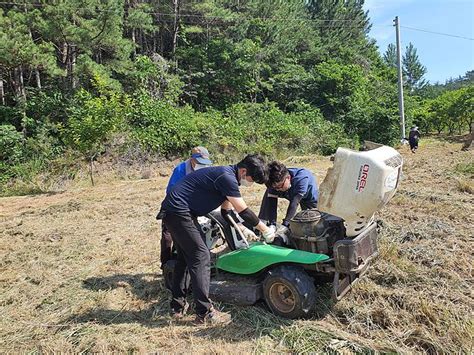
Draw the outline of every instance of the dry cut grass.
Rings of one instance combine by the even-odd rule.
[[[160,225],[153,219],[169,177],[152,174],[155,178],[123,181],[108,180],[106,175],[96,177],[98,184],[93,188],[84,183],[61,193],[0,199],[1,272],[0,281],[0,352],[174,352],[237,353],[272,352],[357,353],[379,352],[473,353],[473,280],[472,276],[474,200],[472,192],[460,187],[459,180],[472,185],[472,176],[459,167],[473,166],[473,152],[460,152],[461,144],[435,141],[423,141],[418,152],[413,155],[405,146],[400,149],[405,158],[405,172],[399,193],[379,215],[381,256],[352,292],[336,305],[329,300],[329,285],[319,287],[319,308],[309,320],[288,321],[270,314],[263,305],[239,307],[224,304],[218,305],[233,314],[233,323],[225,327],[194,327],[190,325],[191,315],[179,324],[172,324],[167,316],[169,294],[164,286],[158,264]],[[288,165],[310,167],[322,179],[330,163],[327,158],[309,156],[287,159]],[[263,193],[262,187],[252,187],[244,194],[251,207],[257,208]]]

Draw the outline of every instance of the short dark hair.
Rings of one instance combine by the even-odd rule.
[[[275,184],[277,184],[281,182],[286,178],[289,173],[287,167],[283,164],[277,161],[274,161],[270,163],[269,162],[268,167],[269,177],[267,182],[266,185],[268,188],[272,188]]]
[[[237,164],[237,168],[245,168],[247,171],[247,176],[250,176],[253,180],[255,182],[259,184],[263,184],[267,182],[268,178],[268,171],[266,163],[264,158],[257,154],[249,154],[242,160]]]

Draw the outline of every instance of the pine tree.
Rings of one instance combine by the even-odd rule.
[[[17,102],[26,100],[27,96],[26,91],[28,73],[35,73],[37,86],[41,86],[39,77],[40,71],[44,71],[51,75],[56,75],[59,73],[55,62],[54,49],[51,43],[43,40],[39,37],[34,39],[33,31],[36,29],[30,24],[32,19],[38,18],[37,10],[29,11],[25,11],[25,7],[21,8],[13,8],[5,13],[0,7],[0,80],[5,80],[13,90],[13,97]],[[34,23],[38,26],[38,20]],[[2,101],[5,100],[3,96]]]
[[[390,43],[387,47],[387,49],[383,56],[384,63],[389,66],[397,68],[397,55],[396,46],[392,43]]]
[[[423,65],[421,63],[418,56],[417,51],[413,44],[410,42],[405,51],[402,62],[403,62],[403,71],[405,83],[411,92],[416,90],[421,89],[427,84],[427,81],[423,78],[427,71],[427,68]]]
[[[312,20],[312,26],[316,29],[319,34],[324,51],[324,60],[342,56],[346,59],[368,55],[374,44],[368,41],[367,36],[370,30],[371,26],[367,11],[363,9],[364,0],[308,0],[306,4]]]

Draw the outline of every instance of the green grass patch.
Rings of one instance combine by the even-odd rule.
[[[466,163],[460,163],[456,165],[455,170],[456,172],[467,175],[474,175],[474,162],[470,162]]]
[[[352,353],[370,353],[370,350],[360,345],[333,335],[328,332],[322,330],[318,327],[314,325],[307,325],[293,324],[292,326],[278,329],[273,331],[271,335],[274,339],[284,345],[293,353],[316,353],[329,354]]]

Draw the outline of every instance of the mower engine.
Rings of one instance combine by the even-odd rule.
[[[291,234],[290,239],[293,245],[296,249],[332,256],[333,252],[333,247],[336,242],[345,238],[346,236],[344,222],[341,218],[324,213],[322,213],[316,209],[302,210],[290,221],[290,226]]]
[[[374,213],[385,205],[394,195],[398,186],[402,165],[402,158],[395,149],[385,146],[361,153],[340,147],[336,152],[333,167],[329,169],[326,177],[320,187],[320,198],[317,209],[304,210],[298,213],[290,222],[290,241],[295,249],[327,255],[331,258],[326,262],[317,264],[316,271],[334,274],[333,286],[335,299],[339,300],[349,291],[352,286],[367,269],[372,259],[378,255],[377,230],[374,220]]]

